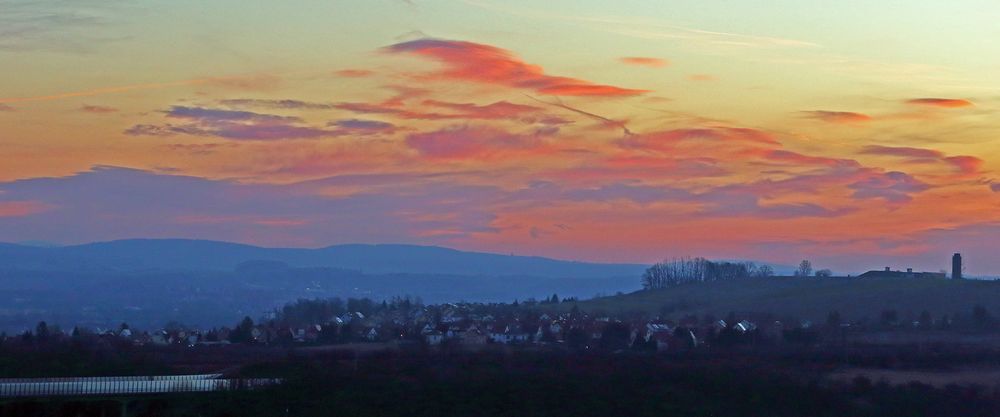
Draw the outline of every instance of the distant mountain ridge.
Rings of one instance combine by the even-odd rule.
[[[506,276],[513,275],[558,278],[603,278],[619,276],[639,276],[646,266],[638,264],[609,264],[569,261],[532,256],[519,256],[463,251],[442,247],[399,244],[344,244],[315,249],[293,248],[268,248],[236,243],[205,240],[175,239],[130,239],[57,247],[45,247],[0,243],[0,267],[33,270],[53,270],[112,271],[119,272],[156,270],[171,271],[215,270],[231,271],[244,262],[261,260],[283,262],[296,267],[327,267],[357,270],[367,273],[399,273],[448,274],[472,276]]]

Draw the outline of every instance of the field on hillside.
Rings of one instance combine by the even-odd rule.
[[[585,311],[612,314],[639,312],[676,318],[688,314],[702,315],[711,314],[721,317],[729,312],[744,313],[769,313],[777,317],[791,317],[816,321],[825,320],[830,311],[838,311],[844,320],[878,319],[884,310],[897,310],[900,319],[910,319],[926,309],[936,321],[943,315],[970,314],[975,305],[981,305],[995,315],[1000,315],[1000,281],[882,278],[870,279],[835,277],[827,278],[770,277],[739,280],[684,284],[668,288],[593,299],[579,302],[579,308]],[[573,306],[569,303],[561,303],[558,308],[567,310]]]

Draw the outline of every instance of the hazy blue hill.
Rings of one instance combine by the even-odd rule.
[[[11,244],[0,244],[0,263],[3,267],[24,269],[113,271],[172,270],[209,270],[230,271],[243,262],[257,260],[280,261],[296,267],[328,267],[360,270],[366,273],[454,274],[472,276],[527,275],[545,277],[601,278],[615,276],[638,276],[645,266],[630,264],[600,264],[566,261],[537,257],[516,256],[462,251],[438,247],[410,245],[340,245],[317,249],[283,248],[269,248],[215,241],[172,239],[133,239],[60,247],[33,247]]]

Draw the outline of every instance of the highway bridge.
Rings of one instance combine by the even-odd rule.
[[[254,389],[276,384],[280,380],[261,378],[223,378],[223,374],[200,374],[194,375],[145,376],[100,377],[42,378],[14,378],[0,379],[0,399],[34,397],[85,396],[95,395],[106,396],[169,393],[206,392]]]
[[[37,409],[32,407],[47,404],[54,406],[67,403],[88,404],[101,411],[92,415],[118,415],[128,417],[130,409],[140,407],[158,394],[195,393],[248,390],[253,390],[282,383],[280,379],[266,378],[227,378],[222,374],[200,374],[196,375],[173,375],[94,377],[32,378],[0,378],[0,415],[32,415]]]

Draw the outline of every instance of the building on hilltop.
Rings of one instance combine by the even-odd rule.
[[[859,278],[937,278],[942,279],[946,278],[946,274],[942,272],[914,272],[912,268],[909,268],[905,271],[894,271],[887,267],[883,270],[879,270],[869,271],[859,276]]]

